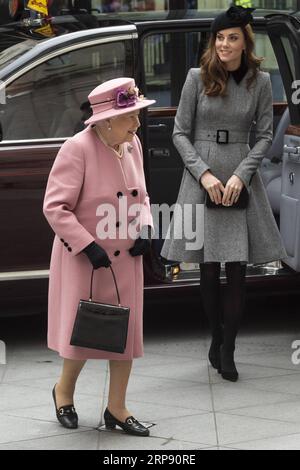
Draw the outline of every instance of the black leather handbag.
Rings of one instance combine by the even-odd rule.
[[[110,265],[118,300],[118,305],[109,304],[96,302],[92,300],[92,291],[94,270],[92,271],[90,287],[90,296],[89,300],[80,300],[71,338],[70,344],[76,346],[118,353],[124,353],[126,346],[130,308],[121,306],[119,293],[114,272]]]
[[[239,196],[238,200],[231,205],[229,206],[222,205],[222,203],[218,204],[214,202],[212,202],[208,193],[206,191],[205,202],[206,207],[215,209],[220,208],[225,208],[244,209],[248,206],[249,198],[249,193],[246,187],[244,185]]]

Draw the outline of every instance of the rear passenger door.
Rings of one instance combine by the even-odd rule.
[[[182,89],[188,70],[192,67],[198,67],[203,48],[208,37],[208,24],[206,20],[203,24],[199,21],[194,25],[182,20],[178,22],[168,22],[158,25],[154,24],[139,32],[140,42],[139,56],[142,60],[139,82],[143,84],[143,90],[148,98],[152,98],[157,101],[147,112],[147,125],[143,126],[144,138],[147,142],[148,154],[148,172],[149,178],[148,187],[150,191],[152,204],[167,204],[171,206],[176,202],[183,171],[183,162],[172,141],[172,135],[174,124],[174,120]],[[160,237],[152,242],[158,256],[163,243],[161,220],[155,228]]]
[[[139,54],[141,60],[138,80],[141,84],[147,97],[155,99],[156,103],[150,108],[147,114],[147,121],[142,129],[145,145],[149,153],[145,163],[148,167],[148,186],[153,204],[167,204],[171,207],[176,201],[183,171],[183,161],[172,143],[172,135],[177,108],[188,70],[192,67],[199,67],[200,60],[210,36],[210,24],[205,18],[193,22],[185,21],[153,23],[151,26],[137,25],[139,32],[140,49]],[[266,57],[262,68],[270,73],[272,83],[274,103],[274,132],[284,110],[285,95],[276,59],[265,26],[257,24],[255,28],[256,38],[256,51],[257,55]],[[163,243],[161,220],[155,230],[161,236],[152,243],[158,256]],[[250,146],[255,145],[255,126],[252,128]]]
[[[300,31],[299,27],[300,21],[300,11],[296,15],[276,15],[269,18],[267,25],[267,30],[277,59],[288,103],[292,125],[300,125],[300,39]]]
[[[300,31],[299,27],[300,19],[300,12],[288,16],[280,15],[270,17],[267,25],[268,33],[275,52],[284,86],[290,113],[291,125],[287,130],[284,139],[284,148],[280,204],[280,230],[288,256],[286,263],[296,271],[300,272]]]

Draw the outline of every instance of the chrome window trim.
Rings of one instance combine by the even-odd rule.
[[[86,30],[82,30],[73,32],[69,32],[52,38],[46,38],[42,41],[38,41],[36,45],[31,49],[18,58],[16,60],[18,67],[24,67],[28,61],[29,62],[37,57],[47,53],[50,47],[55,49],[63,47],[68,47],[72,41],[84,41],[93,38],[99,39],[108,36],[111,38],[115,35],[120,35],[137,33],[137,29],[134,24],[127,25],[95,28]],[[4,81],[9,78],[10,73],[14,73],[14,64],[10,62],[7,66],[0,68],[0,79]]]
[[[49,274],[50,270],[34,270],[30,271],[24,271],[4,272],[0,273],[0,282],[7,281],[28,280],[41,279],[45,279],[49,278]]]
[[[48,60],[58,56],[75,50],[93,46],[94,45],[120,41],[120,40],[135,39],[138,37],[137,33],[133,33],[129,34],[115,36],[96,39],[88,41],[81,43],[74,44],[52,52],[29,64],[25,67],[11,76],[4,82],[5,86],[9,86],[10,84],[21,76],[24,75],[30,71]]]
[[[247,278],[252,277],[252,278],[264,276],[265,277],[270,277],[287,276],[292,274],[282,266],[281,260],[277,261],[263,264],[248,264],[246,276]],[[29,280],[44,279],[48,279],[50,271],[48,268],[44,270],[32,270],[22,271],[0,272],[0,282],[9,281]],[[199,285],[200,278],[197,277],[197,282],[194,278],[191,285],[191,280],[183,279],[172,279],[172,281],[165,284],[151,285],[145,285],[143,289],[149,291],[153,290],[170,288],[172,286],[176,285],[176,287],[184,287],[188,281],[189,286]],[[222,264],[222,273],[221,277],[225,279],[224,272],[224,267]],[[199,270],[195,270],[195,274],[199,272]]]
[[[49,146],[56,147],[55,143],[56,144],[63,144],[70,136],[68,137],[58,137],[38,139],[7,140],[2,140],[0,143],[0,148],[3,147],[8,146],[10,150],[12,148],[11,147],[15,145],[15,149],[19,148],[18,147],[22,148],[22,144],[32,144],[37,146],[38,147],[40,142],[40,144],[47,143],[49,143]]]

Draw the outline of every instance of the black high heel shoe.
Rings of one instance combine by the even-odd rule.
[[[52,394],[55,406],[56,416],[61,425],[66,428],[71,429],[76,429],[78,426],[78,416],[75,409],[73,404],[63,406],[58,409],[57,408],[55,389],[56,385],[55,385],[52,391]]]
[[[234,358],[234,349],[229,351],[224,349],[222,345],[220,351],[220,356],[221,362],[220,367],[218,371],[222,376],[224,379],[232,382],[236,382],[238,379],[239,375],[235,365]]]
[[[107,407],[104,413],[104,419],[106,428],[111,430],[115,428],[117,425],[123,429],[123,431],[129,434],[139,436],[145,436],[143,437],[149,436],[150,433],[148,428],[147,428],[140,423],[132,416],[128,417],[124,423],[116,419],[110,412]]]

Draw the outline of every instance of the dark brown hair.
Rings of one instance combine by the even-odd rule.
[[[208,96],[226,96],[226,87],[229,74],[224,65],[217,55],[215,46],[216,38],[218,33],[212,33],[205,51],[200,60],[201,76],[204,86],[205,94]],[[249,24],[244,27],[241,27],[245,39],[246,49],[244,55],[244,59],[248,67],[252,72],[252,73],[247,80],[247,87],[248,91],[253,82],[256,78],[261,62],[265,59],[262,57],[258,57],[254,54],[255,40],[254,32]]]

